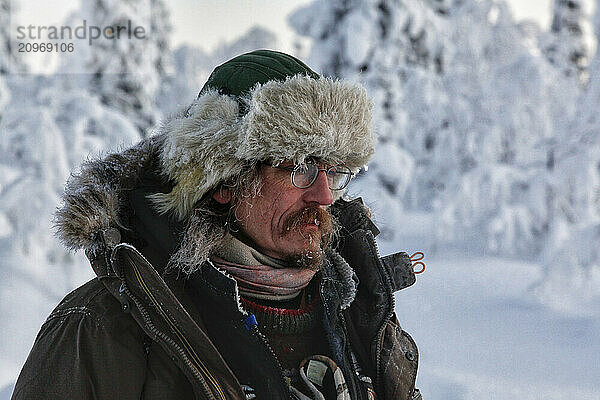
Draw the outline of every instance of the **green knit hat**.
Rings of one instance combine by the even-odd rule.
[[[372,103],[363,87],[358,84],[320,76],[299,60],[287,54],[268,50],[258,50],[233,58],[215,69],[193,103],[163,123],[158,133],[165,138],[160,153],[162,174],[175,184],[171,192],[154,194],[149,196],[159,211],[173,213],[181,220],[189,216],[195,205],[206,193],[221,183],[243,172],[243,167],[265,161],[277,164],[287,160],[301,164],[306,158],[315,158],[332,165],[344,164],[355,172],[371,158],[374,152],[375,140],[371,117]],[[333,198],[339,198],[343,192],[336,191]]]
[[[198,97],[210,90],[218,90],[220,94],[231,95],[238,97],[249,92],[256,84],[263,84],[269,81],[284,81],[288,78],[297,75],[304,75],[319,80],[319,75],[298,59],[290,55],[280,52],[269,50],[256,50],[236,57],[216,67],[199,93]]]

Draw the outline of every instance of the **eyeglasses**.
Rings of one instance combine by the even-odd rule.
[[[328,186],[331,190],[342,190],[347,186],[354,174],[348,167],[341,165],[333,166],[321,169],[316,163],[308,162],[307,163],[299,164],[295,166],[271,166],[274,168],[290,171],[291,173],[291,182],[295,187],[303,189],[310,187],[316,180],[320,171],[325,171],[327,176]]]

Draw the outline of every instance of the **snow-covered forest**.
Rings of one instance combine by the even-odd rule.
[[[402,293],[399,298],[416,312],[399,319],[420,343],[436,343],[443,350],[444,335],[429,332],[466,319],[465,309],[480,313],[469,320],[489,319],[489,324],[463,323],[473,343],[462,354],[493,349],[495,344],[477,337],[505,324],[560,324],[564,341],[575,340],[580,366],[561,365],[578,371],[580,381],[544,392],[528,392],[532,387],[502,390],[513,381],[509,372],[495,374],[478,360],[473,365],[489,372],[478,381],[478,371],[461,372],[420,346],[422,357],[419,385],[428,399],[515,398],[600,398],[600,383],[589,376],[600,376],[600,190],[600,53],[595,50],[596,38],[600,38],[600,7],[592,11],[582,0],[554,0],[550,28],[546,31],[533,22],[516,22],[508,5],[502,0],[317,0],[289,15],[288,22],[299,37],[295,52],[319,73],[362,82],[374,99],[378,149],[368,171],[351,184],[350,192],[366,199],[381,230],[381,247],[390,251],[424,251],[430,262],[416,284],[417,292]],[[44,318],[64,295],[93,276],[84,255],[68,253],[53,235],[52,218],[69,174],[86,158],[128,146],[149,134],[162,117],[194,99],[213,67],[238,54],[258,48],[278,48],[277,34],[259,26],[209,52],[189,46],[172,47],[169,42],[173,24],[164,0],[86,1],[68,18],[102,26],[130,19],[153,29],[143,49],[125,46],[126,40],[90,46],[87,52],[63,57],[59,75],[10,74],[12,42],[7,17],[19,1],[0,0],[0,400],[10,397],[11,387]],[[564,354],[544,356],[524,354],[521,363],[536,359],[544,372]],[[453,293],[448,288],[456,283],[456,308],[436,297]],[[448,311],[435,325],[428,316],[436,305]],[[461,354],[461,340],[448,338],[452,356]],[[530,347],[518,351],[549,352],[530,338]],[[493,364],[508,351],[495,348]],[[491,298],[503,303],[481,309]],[[506,305],[514,301],[522,307],[515,310]],[[428,299],[410,300],[415,293]],[[524,306],[538,311],[524,313]]]
[[[295,13],[290,19],[293,28],[314,40],[308,62],[325,74],[358,80],[366,85],[375,99],[379,149],[369,174],[356,184],[368,185],[381,215],[387,240],[398,234],[397,223],[407,211],[431,212],[435,217],[436,228],[432,243],[436,247],[452,244],[483,252],[543,262],[547,274],[532,290],[539,301],[558,311],[582,315],[595,314],[600,305],[600,257],[595,245],[600,239],[600,126],[597,118],[600,53],[595,55],[583,35],[593,27],[600,33],[600,12],[593,18],[580,1],[554,0],[552,28],[546,32],[533,23],[516,24],[507,5],[500,1],[428,1],[406,0],[389,2],[367,1],[317,2]]]

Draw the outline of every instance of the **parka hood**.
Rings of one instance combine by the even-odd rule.
[[[147,198],[147,193],[168,192],[173,184],[160,179],[160,153],[164,140],[164,135],[160,134],[143,140],[135,146],[121,152],[111,154],[102,159],[91,160],[84,163],[77,174],[73,174],[66,186],[62,205],[58,210],[55,217],[57,235],[64,245],[73,251],[82,249],[94,253],[105,248],[104,238],[107,231],[111,229],[118,229],[123,240],[136,246],[157,269],[162,270],[176,254],[177,246],[182,240],[189,240],[190,228],[183,223],[166,215],[160,215]],[[332,249],[327,249],[326,260],[323,271],[323,276],[340,286],[334,291],[341,297],[342,308],[348,307],[356,293],[355,271]],[[219,240],[207,240],[212,247],[205,250],[207,257],[213,247],[219,246]],[[222,227],[207,227],[205,231],[219,229]]]
[[[63,203],[56,212],[55,219],[56,232],[58,237],[67,248],[74,251],[81,249],[88,250],[102,244],[102,233],[111,228],[116,228],[122,231],[128,231],[132,228],[127,226],[129,217],[126,194],[138,186],[145,172],[154,170],[158,159],[159,150],[164,140],[164,135],[158,135],[143,140],[133,147],[121,152],[112,153],[102,159],[95,159],[84,162],[80,168],[79,172],[73,174],[67,183],[63,197]]]

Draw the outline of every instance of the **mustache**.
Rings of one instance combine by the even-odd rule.
[[[290,231],[303,225],[313,223],[317,225],[322,234],[329,234],[333,229],[333,223],[332,218],[329,212],[319,207],[309,207],[298,211],[289,216],[284,225],[284,231]]]

